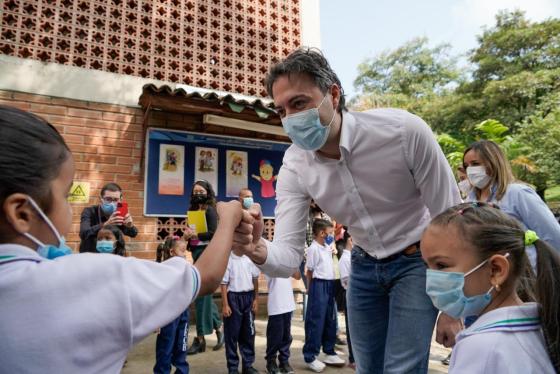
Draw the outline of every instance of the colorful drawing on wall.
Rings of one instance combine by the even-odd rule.
[[[264,159],[259,162],[259,176],[253,174],[252,177],[257,180],[261,183],[261,196],[264,198],[271,198],[275,197],[275,192],[274,183],[277,179],[277,175],[274,175],[274,168],[269,160]]]
[[[226,197],[238,197],[239,191],[248,186],[247,152],[239,151],[231,151],[227,150],[226,155],[227,160],[226,167]]]
[[[183,145],[160,144],[158,192],[161,195],[184,195],[184,159],[185,149]]]
[[[216,148],[196,147],[195,152],[195,180],[205,180],[209,182],[213,187],[217,195],[218,193],[218,151]]]

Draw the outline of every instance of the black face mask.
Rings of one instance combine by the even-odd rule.
[[[207,202],[207,195],[205,194],[202,195],[194,194],[191,198],[192,203],[197,204],[203,204]]]

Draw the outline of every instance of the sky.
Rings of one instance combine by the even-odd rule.
[[[427,36],[431,46],[448,43],[452,46],[451,53],[455,56],[465,56],[467,52],[477,46],[476,36],[482,34],[483,26],[492,27],[495,23],[495,16],[499,10],[506,9],[510,10],[519,9],[525,11],[528,18],[533,21],[541,21],[548,18],[560,18],[560,0],[344,0],[320,0],[320,22],[321,48],[339,77],[349,99],[356,94],[352,83],[357,75],[357,66],[366,59],[373,57],[384,51],[395,49],[416,37]]]

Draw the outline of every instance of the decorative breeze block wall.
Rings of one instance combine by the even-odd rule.
[[[115,0],[103,1],[39,0],[33,1],[5,0],[1,2],[0,53],[12,56],[185,84],[206,88],[263,97],[267,95],[262,83],[271,64],[288,54],[301,44],[301,31],[300,0]]]

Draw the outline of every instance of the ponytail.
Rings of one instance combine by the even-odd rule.
[[[556,372],[560,372],[560,256],[557,251],[545,242],[541,240],[537,240],[534,244],[537,251],[537,269],[536,292],[536,299],[540,306],[539,315],[548,353]]]
[[[168,236],[165,240],[164,242],[159,245],[158,244],[156,255],[156,261],[159,262],[165,261],[171,257],[171,248],[173,247],[174,243],[177,240],[172,236]]]

